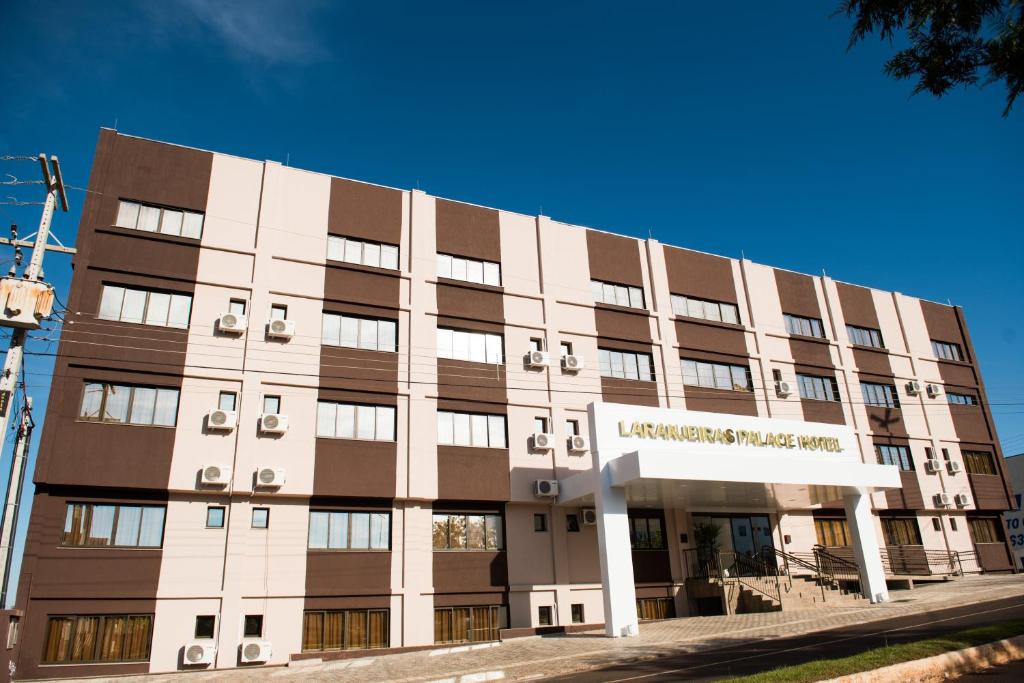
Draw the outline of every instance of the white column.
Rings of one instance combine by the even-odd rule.
[[[602,578],[606,635],[610,637],[638,636],[635,590],[625,491],[622,487],[609,486],[609,475],[606,464],[600,472],[599,485],[595,494],[600,565]]]
[[[861,574],[862,592],[872,603],[887,602],[889,597],[876,534],[873,515],[871,509],[871,499],[868,493],[858,491],[845,495],[844,502],[847,520],[853,539],[855,558]]]

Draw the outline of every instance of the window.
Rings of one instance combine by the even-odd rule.
[[[207,528],[223,528],[225,524],[225,507],[221,506],[209,506],[207,510],[206,525]]]
[[[560,352],[562,356],[573,355],[573,347],[571,342],[563,341],[560,344]]]
[[[196,617],[194,635],[195,638],[213,638],[215,633],[216,616],[212,615],[201,615]]]
[[[821,320],[819,319],[811,318],[789,314],[784,314],[784,319],[787,332],[796,335],[809,336],[823,338],[825,337]]]
[[[960,451],[964,461],[965,470],[970,474],[989,475],[994,475],[998,474],[992,453],[981,451]]]
[[[504,362],[502,335],[498,334],[466,331],[438,327],[437,332],[437,357],[442,358],[478,362],[495,363],[499,364]]]
[[[881,517],[881,523],[886,546],[913,545],[922,545],[920,534],[916,518]]]
[[[977,397],[973,395],[953,393],[947,393],[946,395],[948,404],[967,405],[978,405],[978,401]]]
[[[191,295],[155,291],[104,284],[101,296],[99,319],[184,329],[188,329],[192,300]]]
[[[89,503],[67,503],[64,529],[61,538],[61,545],[67,547],[125,547],[158,548],[162,545],[165,510],[163,506],[149,506]]]
[[[851,343],[857,345],[878,348],[884,348],[880,331],[876,329],[856,326],[852,325],[847,325],[848,336]]]
[[[584,605],[581,603],[573,603],[571,606],[571,619],[573,624],[581,624],[585,623],[584,612]]]
[[[281,408],[281,397],[277,395],[264,395],[263,400],[263,414],[280,414]]]
[[[375,406],[319,401],[318,406],[317,429],[317,437],[391,441],[395,441],[395,421],[396,409],[392,406]]]
[[[507,448],[506,431],[506,419],[504,415],[490,415],[445,411],[438,411],[438,445],[468,446],[496,448]]]
[[[685,359],[681,359],[683,378],[684,385],[740,391],[751,391],[751,383],[749,367],[713,362]]]
[[[538,625],[543,626],[551,626],[553,622],[552,613],[552,606],[538,606]]]
[[[273,304],[270,309],[270,320],[287,320],[287,305]]]
[[[327,239],[327,259],[330,260],[395,270],[399,269],[399,246],[359,240],[339,236],[329,235]]]
[[[263,635],[263,615],[245,615],[244,622],[243,637],[250,638],[261,638]]]
[[[636,601],[638,619],[644,621],[669,619],[675,617],[675,608],[673,598],[638,598]]]
[[[439,607],[434,610],[434,634],[436,644],[467,642],[478,642],[495,641],[499,639],[499,630],[507,624],[507,609],[503,606]]]
[[[953,343],[931,340],[932,346],[935,357],[944,360],[963,361],[963,354],[960,345]]]
[[[326,345],[392,352],[396,351],[397,322],[393,320],[364,318],[343,314],[336,314],[324,312],[322,322],[322,343]]]
[[[814,518],[817,541],[820,545],[828,547],[839,546],[848,546],[852,545],[850,532],[846,519]]]
[[[647,381],[653,381],[655,376],[651,354],[598,348],[600,376]]]
[[[7,649],[12,649],[17,645],[19,637],[20,625],[20,618],[12,614],[9,618],[7,637]]]
[[[969,529],[974,543],[1004,543],[1001,526],[995,518],[985,518],[974,518],[968,519]]]
[[[833,377],[821,377],[801,374],[797,374],[797,379],[800,397],[806,399],[812,399],[830,401],[839,401],[838,389],[836,381]]]
[[[47,664],[66,664],[71,663],[148,661],[150,655],[153,615],[90,615],[86,616],[52,616],[48,619],[42,663]]]
[[[949,518],[950,529],[955,532],[958,530],[957,523],[956,519],[952,517]]]
[[[893,385],[864,382],[860,382],[864,404],[868,406],[899,408],[900,404],[897,392]]]
[[[237,403],[237,394],[234,392],[229,392],[223,391],[219,393],[218,407],[220,410],[231,411],[235,411]]]
[[[571,438],[580,434],[579,420],[572,420],[566,420],[565,424],[566,434],[567,438]]]
[[[191,211],[153,206],[122,200],[120,202],[116,225],[125,228],[148,232],[154,232],[196,239],[201,237],[204,219],[204,214]]]
[[[500,265],[497,263],[443,254],[438,253],[437,258],[437,277],[450,279],[494,286],[501,286],[501,278]]]
[[[910,471],[914,469],[912,457],[911,459],[909,448],[905,446],[886,445],[876,444],[877,457],[879,464],[890,465],[895,466],[904,471]]]
[[[671,298],[673,313],[679,316],[698,318],[735,324],[739,324],[738,308],[735,304],[711,301],[673,294]]]
[[[79,419],[85,421],[138,425],[175,426],[179,393],[178,389],[134,386],[94,382],[85,383]]]
[[[530,338],[529,347],[531,352],[536,351],[543,351],[544,349],[543,339],[539,338]]]
[[[433,549],[438,550],[461,550],[465,551],[484,550],[503,550],[503,526],[502,517],[496,513],[439,513],[435,512],[433,516]]]
[[[547,515],[543,513],[535,513],[533,516],[533,522],[534,532],[548,532],[547,521]]]
[[[665,536],[663,530],[663,521],[660,517],[646,516],[636,516],[629,514],[629,521],[631,547],[635,550],[663,550],[667,548]]]
[[[575,533],[580,532],[580,526],[579,519],[577,514],[566,514],[566,524],[568,532]]]
[[[391,512],[326,511],[310,511],[308,546],[311,549],[344,550],[390,550],[390,542]]]
[[[601,303],[641,309],[645,308],[643,289],[639,287],[629,286],[592,280],[591,285],[594,301],[597,303]]]
[[[251,528],[256,529],[268,529],[269,525],[269,508],[258,507],[252,509],[252,515]]]
[[[389,647],[389,610],[384,609],[356,610],[306,611],[303,616],[303,634],[302,651],[310,651],[366,649],[385,648]]]
[[[935,516],[932,520],[933,530],[936,531],[941,531],[941,522],[939,518]]]
[[[229,302],[228,312],[237,315],[245,315],[246,309],[246,301],[239,299],[231,299]]]
[[[548,433],[548,417],[534,417],[534,433]]]

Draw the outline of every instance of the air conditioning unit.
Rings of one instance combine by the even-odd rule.
[[[926,471],[930,473],[934,473],[939,472],[942,468],[942,464],[938,459],[934,458],[928,458],[925,463],[925,467]]]
[[[559,489],[558,482],[557,480],[545,480],[541,479],[534,482],[534,492],[536,497],[553,498],[557,497]]]
[[[194,641],[187,643],[184,647],[183,663],[187,666],[212,665],[215,659],[217,649],[215,643],[212,641]]]
[[[970,499],[968,495],[961,493],[954,496],[955,504],[959,507],[965,507],[970,503]]]
[[[243,639],[241,646],[241,661],[244,663],[250,663],[265,662],[269,661],[272,655],[272,650],[270,641],[259,639]]]
[[[949,507],[951,504],[951,496],[947,493],[943,492],[935,494],[934,499],[937,507]]]
[[[586,437],[579,435],[574,435],[568,439],[568,448],[569,452],[579,453],[589,451],[589,443]]]
[[[915,380],[911,380],[906,383],[906,388],[907,394],[911,396],[915,396],[920,395],[921,391],[921,386],[919,382]]]
[[[584,359],[582,356],[569,354],[561,356],[561,366],[563,370],[570,372],[580,372],[584,367]]]
[[[279,487],[284,485],[285,481],[285,470],[280,468],[264,467],[258,467],[256,471],[256,487]]]
[[[947,462],[947,467],[950,474],[958,473],[962,471],[962,467],[961,463],[956,461],[951,460]]]
[[[237,424],[238,412],[218,409],[214,409],[209,412],[207,416],[207,428],[213,430],[219,430],[230,431],[234,430]]]
[[[532,436],[532,448],[535,450],[551,450],[554,446],[554,435],[545,433],[534,433]]]
[[[233,313],[225,313],[220,316],[217,323],[218,330],[223,333],[240,334],[244,333],[247,327],[247,316]]]
[[[927,383],[925,389],[926,387],[926,392],[929,398],[935,398],[941,395],[942,391],[941,386],[933,383]]]
[[[545,352],[535,350],[528,353],[524,359],[528,367],[533,368],[542,368],[550,366],[550,355]]]
[[[264,433],[277,434],[282,434],[288,431],[288,416],[279,414],[262,414],[260,420],[260,431]]]
[[[580,515],[583,525],[592,526],[597,524],[597,516],[596,509],[592,508],[584,508],[580,510]]]
[[[295,334],[295,324],[293,321],[277,319],[268,322],[266,334],[268,337],[282,339],[290,339]]]
[[[784,399],[792,394],[792,390],[791,385],[787,382],[783,380],[777,380],[775,384],[776,395]]]
[[[208,464],[203,466],[201,474],[201,483],[205,485],[214,486],[226,486],[230,482],[232,474],[232,470],[230,466],[215,464]]]

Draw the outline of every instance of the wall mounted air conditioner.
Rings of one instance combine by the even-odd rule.
[[[545,480],[541,479],[534,482],[534,493],[536,497],[553,498],[557,497],[559,489],[557,480]]]
[[[935,398],[941,395],[942,391],[941,386],[933,383],[927,383],[925,389],[926,387],[926,392],[929,398]]]
[[[217,322],[217,330],[223,333],[236,334],[243,334],[247,327],[247,316],[233,313],[225,313],[220,316]]]
[[[550,356],[548,353],[534,350],[525,355],[524,360],[527,366],[531,368],[544,368],[550,366]]]
[[[207,416],[207,429],[216,430],[230,431],[234,430],[237,424],[237,412],[218,409],[214,409],[209,412]]]
[[[579,453],[585,452],[589,450],[589,443],[586,437],[579,435],[574,435],[568,439],[568,452]]]
[[[209,641],[194,641],[186,643],[184,647],[183,663],[187,666],[213,665],[217,650],[214,641]]]
[[[781,380],[777,380],[775,383],[775,388],[777,396],[782,398],[786,398],[792,394],[792,390],[791,386],[787,381]]]
[[[947,462],[947,467],[950,474],[954,474],[958,473],[962,471],[962,467],[961,463],[956,461],[951,460]]]
[[[269,661],[272,655],[272,650],[270,641],[259,639],[243,639],[241,646],[241,661],[244,663],[250,663],[265,662]]]
[[[584,358],[579,355],[574,355],[568,354],[561,357],[561,365],[562,369],[568,372],[580,372],[584,367]]]
[[[582,524],[588,526],[593,526],[597,524],[597,516],[596,509],[592,508],[582,508],[580,514]]]
[[[932,473],[936,473],[942,469],[942,464],[938,459],[934,458],[928,458],[925,463],[925,468],[927,472]]]
[[[260,418],[260,431],[264,433],[277,434],[282,434],[288,431],[288,416],[279,414],[263,414]]]
[[[258,467],[256,471],[256,487],[279,487],[284,485],[285,481],[285,470],[280,468],[264,467]]]
[[[267,337],[282,339],[289,339],[293,337],[295,332],[295,323],[292,321],[276,319],[268,322],[266,333]]]
[[[915,380],[911,380],[906,383],[906,390],[908,395],[912,396],[916,396],[920,395],[921,391],[921,386],[919,382]]]
[[[951,504],[951,496],[947,493],[935,493],[934,499],[937,507],[949,507]]]
[[[962,494],[956,494],[954,498],[955,504],[959,507],[964,507],[970,504],[970,499],[968,495],[960,493]]]
[[[230,466],[215,464],[208,464],[203,466],[201,474],[201,483],[205,485],[214,486],[225,486],[229,484],[232,476],[232,470]]]
[[[531,437],[532,448],[535,450],[551,450],[554,446],[554,435],[546,433],[534,433]]]

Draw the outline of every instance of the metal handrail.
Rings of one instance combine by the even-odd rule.
[[[756,556],[749,556],[734,552],[720,553],[724,578],[735,580],[752,591],[765,596],[781,605],[781,586],[779,580],[777,566],[769,565],[763,558]],[[730,574],[729,569],[735,570]]]
[[[777,549],[773,549],[776,557],[782,559],[787,585],[787,593],[792,591],[793,587],[793,572],[789,569],[791,563],[810,572],[821,592],[822,600],[826,600],[826,592],[825,583],[822,578],[819,566],[815,563],[803,559],[793,554]]]
[[[830,552],[823,546],[815,544],[814,549],[815,558],[822,576],[837,588],[842,588],[842,582],[851,583],[856,581],[858,588],[857,592],[863,594],[862,588],[863,584],[860,574],[860,570],[857,564]]]

